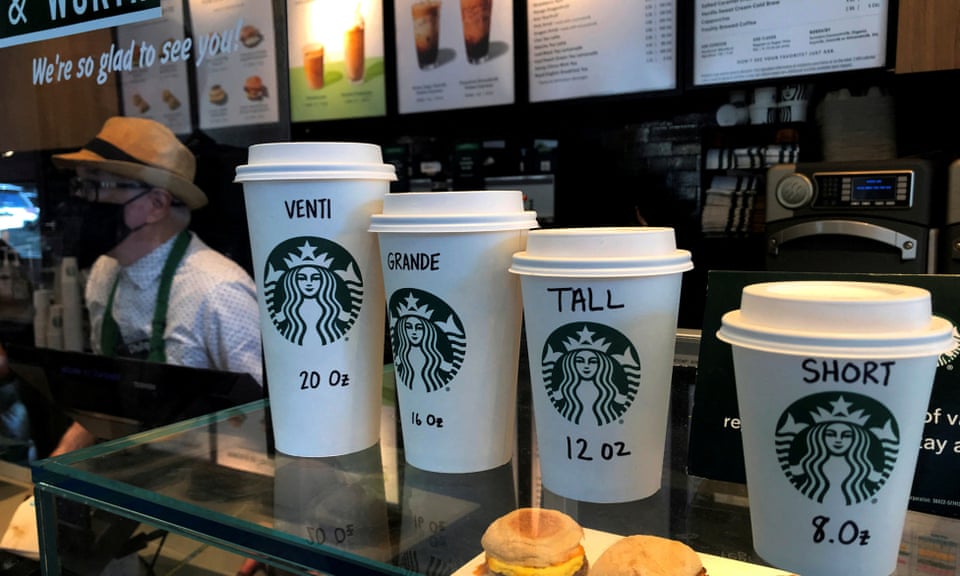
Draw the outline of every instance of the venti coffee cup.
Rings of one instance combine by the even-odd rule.
[[[263,143],[250,146],[248,165],[238,166],[236,180],[243,185],[260,312],[262,339],[276,450],[292,456],[335,456],[360,451],[373,445],[379,439],[384,321],[382,277],[375,235],[368,233],[369,217],[380,210],[390,182],[396,178],[394,165],[383,163],[378,145],[333,142]]]

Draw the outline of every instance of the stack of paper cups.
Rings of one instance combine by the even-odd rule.
[[[77,260],[73,257],[64,257],[61,264],[60,274],[61,278],[60,286],[61,290],[60,299],[63,311],[63,349],[69,351],[82,351],[84,347],[83,334],[83,311],[80,281],[79,283]]]
[[[34,341],[36,347],[47,347],[47,339],[46,335],[49,323],[50,307],[54,300],[52,291],[48,289],[38,289],[33,292],[34,314],[34,320],[33,324],[34,330]]]
[[[48,322],[46,332],[46,346],[51,349],[62,350],[64,345],[63,328],[63,306],[60,304],[52,304],[49,308]]]

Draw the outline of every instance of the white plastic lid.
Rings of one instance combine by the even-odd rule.
[[[659,275],[684,272],[693,268],[690,251],[676,249],[674,229],[665,227],[606,227],[602,228],[556,228],[531,231],[525,251],[515,253],[510,271],[521,275],[579,277],[626,277]]]
[[[889,358],[937,355],[951,348],[953,325],[949,321],[932,315],[930,292],[921,288],[887,283],[834,281],[795,281],[752,284],[743,289],[740,309],[726,313],[722,318],[722,325],[717,335],[720,340],[734,345],[772,352],[843,357],[882,357]]]
[[[284,142],[251,145],[248,151],[248,164],[237,166],[235,182],[350,179],[397,180],[395,165],[383,163],[380,147],[373,144],[345,142]]]
[[[536,212],[523,210],[523,193],[518,190],[481,190],[469,191],[405,192],[387,194],[384,198],[383,213],[372,215],[370,232],[418,233],[503,231],[531,229],[537,227]]]

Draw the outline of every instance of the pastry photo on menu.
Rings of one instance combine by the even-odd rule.
[[[141,114],[144,114],[150,110],[150,104],[143,98],[141,94],[135,93],[132,97],[133,104]]]
[[[243,88],[246,94],[247,99],[253,101],[259,101],[268,96],[267,89],[259,75],[253,75],[246,78]]]
[[[247,25],[242,26],[240,33],[240,41],[245,47],[250,48],[255,47],[261,43],[263,39],[263,36],[260,30],[254,25],[247,24]]]
[[[175,110],[179,108],[181,104],[180,100],[168,89],[164,89],[162,93],[162,99],[167,105],[170,110]]]
[[[209,100],[212,104],[220,106],[226,104],[228,97],[227,92],[218,83],[210,87],[208,96]]]

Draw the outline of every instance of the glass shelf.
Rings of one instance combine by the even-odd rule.
[[[674,369],[671,432],[667,443],[662,490],[648,499],[628,503],[603,505],[569,501],[539,488],[529,440],[530,418],[521,394],[518,427],[518,447],[514,461],[500,468],[475,474],[440,474],[427,472],[405,465],[394,406],[385,393],[381,442],[363,452],[335,458],[294,458],[272,450],[268,400],[260,401],[104,443],[55,458],[39,461],[33,467],[44,575],[79,572],[74,566],[92,562],[89,541],[83,546],[69,541],[80,537],[69,529],[79,516],[88,532],[100,535],[114,529],[125,536],[140,523],[299,574],[410,574],[447,575],[468,567],[481,550],[480,536],[493,519],[519,506],[539,505],[564,510],[588,528],[619,534],[647,533],[682,539],[702,553],[759,563],[752,550],[745,488],[689,477],[684,473],[687,426],[695,367],[679,366]]]

